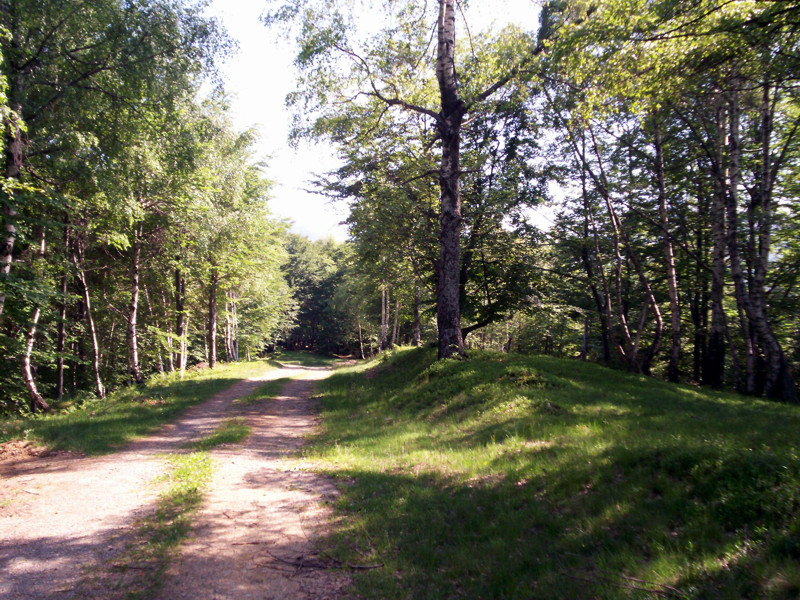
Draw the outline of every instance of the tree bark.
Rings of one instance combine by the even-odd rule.
[[[460,97],[454,61],[455,45],[455,0],[441,0],[437,27],[438,35],[436,73],[440,93],[441,111],[437,126],[442,145],[442,156],[439,174],[441,198],[440,264],[437,291],[438,357],[443,358],[466,353],[462,335],[459,292],[460,274],[460,238],[462,223],[460,196],[460,136],[463,119],[466,113],[466,105]]]
[[[681,352],[681,312],[672,239],[669,230],[669,222],[666,197],[666,182],[663,152],[663,146],[659,124],[654,122],[654,142],[656,153],[656,167],[659,207],[659,214],[663,239],[663,247],[669,292],[671,319],[671,342],[670,357],[667,370],[667,376],[669,381],[677,383],[680,379],[679,367]]]
[[[148,313],[155,329],[160,332],[161,330],[160,325],[160,321],[157,317],[153,308],[151,298],[146,285],[143,285],[142,287],[148,309]],[[156,349],[158,369],[160,374],[164,374],[165,370],[160,333],[156,336]]]
[[[232,322],[232,336],[231,343],[233,355],[233,360],[239,362],[239,342],[238,335],[239,331],[238,308],[238,294],[232,291],[231,294]]]
[[[31,357],[35,342],[36,333],[41,312],[41,306],[36,306],[31,320],[31,324],[27,334],[25,352],[23,356],[23,376],[25,384],[31,399],[31,404],[32,412],[39,410],[46,412],[50,412],[51,408],[43,398],[38,391],[35,379],[32,369]]]
[[[31,411],[36,413],[39,409],[43,412],[50,412],[51,408],[38,391],[37,385],[33,372],[31,359],[41,312],[41,307],[38,303],[34,309],[29,330],[27,334],[25,350],[22,363],[23,378],[31,400]],[[45,233],[43,228],[40,235],[40,240],[38,262],[41,263],[44,261],[45,249]]]
[[[420,295],[418,286],[415,282],[414,293],[413,320],[412,331],[412,344],[417,347],[421,344],[421,329],[420,306]]]
[[[772,211],[772,198],[774,181],[777,174],[777,165],[773,165],[771,144],[772,138],[774,104],[771,100],[769,80],[762,84],[760,136],[760,161],[757,177],[759,184],[756,193],[756,210],[759,220],[757,251],[754,257],[754,272],[751,293],[752,323],[766,354],[767,364],[765,391],[768,397],[790,402],[798,402],[797,390],[788,360],[767,318],[767,305],[765,282],[768,268],[771,245]]]
[[[100,370],[100,365],[101,355],[94,321],[91,309],[91,302],[88,285],[85,273],[82,266],[82,259],[83,253],[81,248],[77,252],[73,252],[73,262],[76,266],[77,278],[82,287],[85,317],[87,321],[92,342],[93,354],[93,367],[95,382],[95,392],[98,398],[105,398],[105,389],[103,385]]]
[[[225,342],[226,362],[232,362],[233,358],[233,352],[231,340],[232,340],[232,332],[230,300],[229,294],[227,291],[225,295],[226,298],[224,310],[225,314]]]
[[[745,346],[745,383],[740,391],[750,395],[755,394],[756,357],[755,346],[751,330],[750,322],[753,312],[746,286],[739,248],[738,221],[740,172],[740,116],[738,102],[738,92],[733,89],[729,103],[729,122],[728,151],[729,161],[727,183],[726,208],[727,241],[731,275],[734,285],[734,290],[740,327]]]
[[[127,324],[127,336],[129,355],[129,368],[130,374],[136,384],[142,384],[144,380],[139,363],[138,350],[137,322],[138,308],[138,304],[140,289],[139,285],[140,265],[141,248],[140,239],[140,231],[134,231],[131,262],[131,298],[128,315]]]
[[[173,339],[174,332],[173,331],[171,321],[169,317],[169,312],[167,300],[163,288],[161,292],[162,307],[167,323],[166,338],[167,352],[170,372],[174,372],[175,370],[174,352],[173,347],[174,346]]]
[[[589,244],[590,224],[593,235],[596,256],[599,246],[592,216],[592,208],[587,189],[585,143],[585,134],[581,131],[581,151],[580,156],[582,201],[584,212],[583,234],[584,242],[581,249],[581,258],[593,300],[597,309],[601,328],[602,359],[604,364],[609,365],[611,360],[610,343],[610,313],[608,289],[604,274],[601,265],[598,270],[600,273],[603,292],[599,290],[595,282],[594,269]]]
[[[397,345],[399,333],[399,315],[401,306],[399,298],[395,298],[395,309],[393,319],[393,323],[391,339],[391,346],[393,347]]]
[[[725,223],[725,198],[718,176],[714,176],[714,191],[710,213],[711,219],[712,253],[711,310],[711,321],[709,329],[708,343],[703,372],[703,383],[715,388],[722,388],[724,380],[725,348],[725,327],[723,302],[724,286],[726,238]],[[716,165],[712,169],[721,169],[723,136],[725,128],[723,122],[722,107],[717,110],[717,124],[718,134],[716,142]]]
[[[389,293],[385,284],[381,288],[381,323],[379,351],[386,350],[388,345],[389,315]]]
[[[177,361],[181,379],[183,379],[187,365],[188,351],[188,342],[187,338],[188,332],[188,318],[185,311],[186,289],[186,282],[182,275],[180,268],[176,268],[174,273],[175,285],[176,332],[178,339],[178,354]]]
[[[70,252],[70,222],[69,215],[66,215],[64,225],[64,244],[63,249],[64,271],[61,278],[61,287],[60,291],[61,301],[59,305],[59,317],[57,341],[56,398],[60,401],[64,395],[64,379],[66,340],[67,310],[68,303],[69,281],[69,271],[68,264]]]
[[[359,345],[360,359],[365,359],[364,348],[362,330],[360,319],[357,318],[357,322],[358,334]]]
[[[21,176],[22,154],[22,143],[19,116],[21,112],[21,106],[17,105],[14,112],[9,112],[5,120],[5,176],[11,186],[18,182]],[[12,263],[14,246],[17,232],[15,223],[17,215],[16,205],[11,191],[3,208],[3,239],[0,248],[0,281],[4,280],[9,276]],[[5,300],[5,294],[0,293],[0,317],[3,313]]]
[[[700,223],[695,233],[696,239],[698,260],[695,269],[695,281],[691,304],[691,313],[694,329],[693,352],[693,381],[700,383],[703,379],[703,369],[707,348],[708,320],[708,311],[710,299],[707,272],[700,261],[706,261],[706,234],[705,229]],[[698,197],[700,215],[708,213],[708,203],[702,199],[702,192]]]
[[[216,268],[212,268],[209,290],[208,321],[208,362],[210,370],[215,368],[217,360],[217,303],[218,273]]]

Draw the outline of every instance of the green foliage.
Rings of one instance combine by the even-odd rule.
[[[336,557],[348,563],[384,564],[383,568],[357,573],[353,592],[363,598],[489,597],[494,598],[641,598],[654,596],[684,598],[795,598],[800,586],[796,557],[800,506],[800,466],[795,441],[800,415],[797,408],[664,383],[576,361],[472,351],[468,359],[436,361],[433,351],[403,349],[386,360],[371,361],[335,375],[321,384],[324,431],[305,454],[322,470],[342,480],[342,494],[335,507],[343,519],[327,541]]]
[[[312,242],[301,236],[291,234],[288,239],[288,260],[284,267],[285,277],[294,294],[296,305],[295,322],[284,335],[281,344],[288,349],[325,353],[348,352],[352,344],[350,320],[343,309],[334,303],[335,296],[344,276],[348,250],[346,246],[336,243],[332,239]]]

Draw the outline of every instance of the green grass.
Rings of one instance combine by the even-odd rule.
[[[199,403],[237,382],[260,374],[276,366],[269,361],[248,362],[219,365],[215,370],[189,371],[183,381],[175,374],[154,377],[145,386],[124,388],[111,394],[104,400],[91,399],[79,407],[72,407],[54,414],[30,418],[0,419],[0,442],[16,439],[27,439],[54,449],[77,451],[92,455],[111,452],[133,439],[147,434],[172,419],[191,406]]]
[[[251,431],[250,427],[246,425],[246,419],[240,417],[227,420],[221,423],[212,433],[205,437],[186,444],[186,448],[202,451],[206,451],[225,444],[234,444],[243,440],[249,435]]]
[[[384,568],[356,573],[352,595],[361,598],[699,598],[800,598],[800,461],[797,456],[800,408],[666,383],[569,360],[474,352],[468,360],[435,361],[432,350],[400,350],[387,360],[354,366],[322,382],[324,431],[305,452],[319,469],[343,480],[343,493],[336,505],[338,526],[325,542],[333,555],[347,563],[384,563]]]
[[[309,367],[324,367],[341,365],[343,360],[335,357],[325,356],[302,351],[292,351],[280,350],[273,355],[272,359],[282,364],[294,366]]]
[[[255,392],[234,400],[234,404],[245,406],[250,406],[262,400],[273,398],[279,394],[284,385],[292,380],[291,376],[278,379],[272,380],[266,382],[258,388]]]

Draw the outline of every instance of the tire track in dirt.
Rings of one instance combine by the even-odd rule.
[[[236,470],[241,463],[236,453],[242,452],[248,459],[242,462],[256,468],[255,456],[261,461],[274,461],[289,449],[299,447],[305,434],[311,431],[314,425],[313,406],[309,397],[313,379],[325,377],[329,371],[289,369],[289,373],[304,378],[287,384],[289,396],[270,403],[240,409],[233,400],[253,393],[264,381],[287,376],[287,369],[270,370],[261,377],[237,383],[203,403],[190,409],[174,422],[110,455],[89,458],[66,454],[15,459],[0,464],[2,496],[8,499],[0,508],[0,600],[69,599],[84,575],[93,569],[106,568],[124,550],[132,532],[133,522],[154,511],[159,489],[152,483],[165,469],[163,454],[177,450],[189,440],[207,435],[223,420],[233,415],[246,414],[254,432],[243,447],[215,452],[222,461],[208,505],[216,507],[214,491],[232,475],[226,463]],[[314,506],[315,499],[323,497],[325,482],[297,472],[296,482],[290,486],[308,487],[307,497],[294,505],[294,498],[280,496],[266,497],[291,510]],[[251,486],[269,485],[274,474],[267,463],[259,462],[258,470],[246,473]],[[263,499],[228,507],[222,511],[230,514],[252,507],[273,505]],[[206,522],[207,509],[201,509],[198,533]],[[212,598],[207,588],[193,599]],[[192,541],[181,563],[192,557]],[[102,598],[102,591],[94,589],[95,598]],[[218,597],[247,598],[251,596],[232,595]],[[283,486],[283,479],[278,475],[275,481]],[[272,522],[272,516],[261,517]]]
[[[181,557],[170,565],[164,585],[157,598],[161,600],[319,600],[336,598],[340,590],[349,583],[349,578],[341,572],[324,569],[298,567],[305,559],[312,566],[315,553],[314,538],[324,530],[328,515],[327,503],[337,495],[335,486],[323,477],[290,465],[285,459],[302,445],[304,439],[316,426],[315,407],[311,396],[313,382],[328,375],[326,370],[301,370],[295,379],[287,383],[279,396],[243,411],[253,432],[241,445],[212,451],[219,465],[204,504],[194,521],[193,531],[182,549]]]

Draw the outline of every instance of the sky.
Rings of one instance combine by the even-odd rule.
[[[207,14],[220,20],[231,38],[238,42],[238,51],[222,64],[221,69],[225,88],[230,96],[233,122],[238,129],[254,127],[260,132],[259,152],[268,165],[267,175],[275,184],[270,205],[274,215],[292,221],[292,230],[314,239],[333,238],[343,242],[347,236],[346,229],[341,223],[347,216],[346,206],[333,204],[321,196],[307,191],[314,176],[329,171],[338,165],[334,150],[326,144],[303,143],[298,149],[290,148],[287,140],[292,115],[285,105],[285,96],[294,89],[295,74],[292,64],[294,51],[290,43],[261,23],[259,18],[266,7],[266,0],[213,0]],[[532,30],[538,21],[539,3],[534,0],[479,0],[473,2],[467,13],[471,31],[475,32],[493,25],[501,26],[511,21]]]

